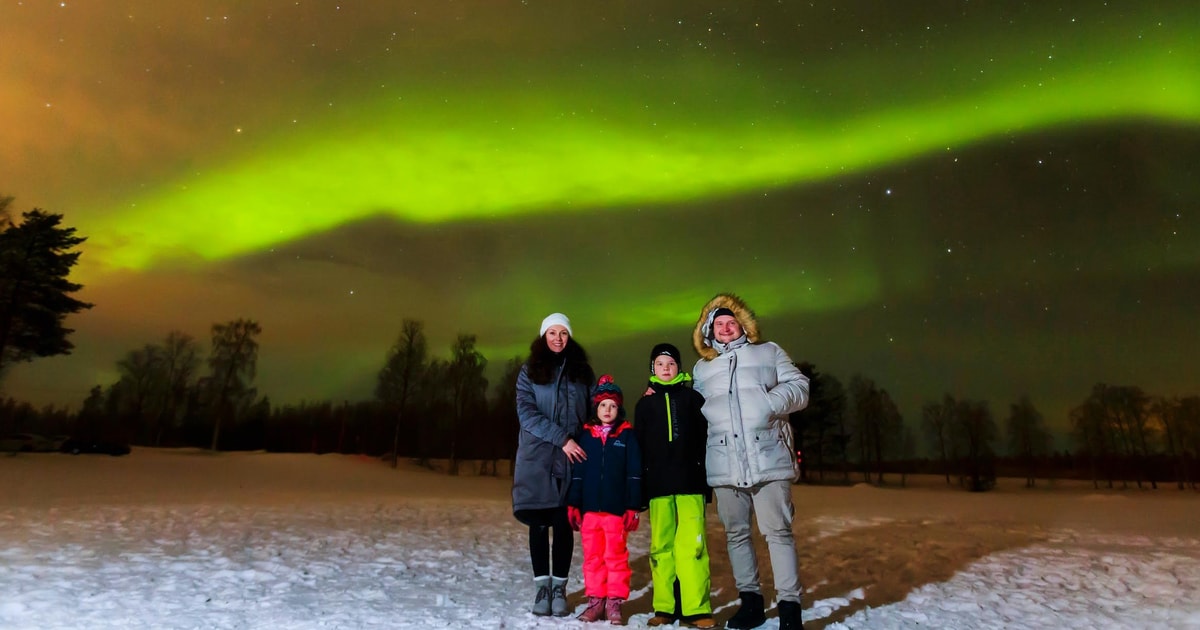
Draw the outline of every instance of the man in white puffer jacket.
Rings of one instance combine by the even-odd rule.
[[[693,369],[694,389],[705,397],[703,412],[708,424],[706,455],[707,481],[714,489],[718,513],[726,531],[728,553],[742,605],[725,626],[735,629],[753,628],[765,623],[765,610],[755,552],[751,538],[751,517],[757,514],[758,526],[768,545],[777,595],[780,629],[801,628],[801,591],[792,526],[794,511],[790,486],[799,474],[788,415],[803,408],[808,404],[809,382],[781,347],[771,342],[760,342],[755,315],[738,296],[720,293],[703,308],[692,339],[701,358]]]

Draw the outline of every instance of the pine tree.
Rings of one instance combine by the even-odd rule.
[[[35,209],[23,214],[21,223],[0,222],[0,375],[13,363],[44,357],[70,353],[74,346],[67,338],[73,330],[63,326],[66,316],[90,308],[91,304],[72,298],[71,294],[80,290],[82,285],[68,281],[69,272],[78,261],[81,252],[71,250],[87,239],[75,235],[75,228],[61,227],[62,216]],[[6,210],[12,198],[0,198],[0,216]]]

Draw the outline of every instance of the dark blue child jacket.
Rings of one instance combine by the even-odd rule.
[[[604,512],[620,516],[628,510],[640,511],[645,509],[642,498],[642,463],[640,449],[636,434],[628,422],[622,421],[603,441],[599,425],[587,425],[583,427],[578,443],[587,455],[587,460],[572,465],[572,477],[566,504],[579,508],[583,512]]]

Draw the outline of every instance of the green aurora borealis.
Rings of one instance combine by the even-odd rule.
[[[381,213],[421,224],[557,211],[592,212],[615,205],[675,203],[795,185],[866,170],[1003,135],[1033,132],[1060,125],[1138,118],[1191,123],[1200,122],[1200,44],[1193,29],[1148,26],[1152,37],[1133,38],[1084,27],[1074,46],[1056,46],[1046,59],[1026,59],[991,70],[973,37],[954,40],[937,56],[957,60],[948,67],[926,68],[919,58],[881,72],[877,58],[859,56],[809,81],[800,58],[786,61],[795,67],[769,68],[764,60],[749,59],[743,68],[708,59],[689,59],[655,67],[655,77],[630,80],[623,66],[602,59],[584,82],[565,74],[549,76],[532,92],[522,86],[525,68],[506,77],[465,78],[448,98],[445,84],[411,86],[402,99],[353,95],[354,121],[333,120],[306,133],[286,133],[199,175],[169,181],[121,207],[103,208],[92,245],[109,248],[100,264],[143,270],[185,251],[207,262],[245,254]],[[920,76],[950,77],[956,72],[977,74],[951,97],[939,93],[936,79],[915,80],[926,85],[921,93],[902,85]],[[780,81],[767,95],[760,79],[746,81],[746,74]],[[822,101],[805,93],[836,93],[840,85],[848,95]],[[659,77],[690,77],[663,91]],[[873,84],[881,98],[865,99]],[[791,85],[788,76],[806,78]]]
[[[1183,294],[1200,267],[1195,163],[1200,114],[1200,10],[1187,2],[1058,2],[1027,5],[946,1],[914,7],[852,3],[377,3],[340,7],[335,3],[191,3],[186,9],[136,1],[128,7],[7,3],[0,11],[0,34],[16,53],[0,64],[0,114],[11,126],[0,168],[0,194],[16,195],[15,207],[60,211],[89,238],[79,276],[97,309],[74,319],[76,354],[17,368],[5,381],[6,394],[76,405],[91,384],[111,382],[119,355],[178,328],[205,340],[209,323],[248,315],[264,325],[260,388],[277,402],[365,395],[403,316],[425,319],[436,351],[458,331],[474,332],[494,364],[523,351],[545,312],[567,311],[601,370],[636,380],[648,344],[667,338],[686,350],[697,309],[717,290],[741,292],[764,320],[766,336],[845,380],[859,370],[895,393],[912,421],[922,401],[945,392],[990,399],[998,416],[1022,393],[1031,393],[1053,423],[1097,381],[1131,382],[1161,395],[1196,391],[1197,375],[1171,353],[1198,350],[1189,318],[1197,299]]]

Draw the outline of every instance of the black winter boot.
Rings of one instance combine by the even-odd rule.
[[[778,602],[777,608],[778,612],[780,630],[802,630],[803,626],[801,613],[802,609],[801,603],[783,600]]]
[[[726,624],[726,627],[736,630],[748,630],[763,625],[766,621],[763,596],[759,593],[753,592],[739,592],[741,603],[739,608]]]

